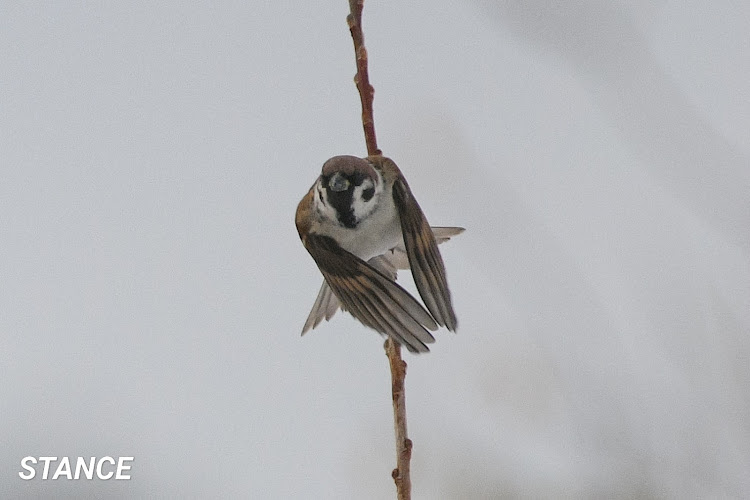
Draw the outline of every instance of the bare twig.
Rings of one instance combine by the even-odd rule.
[[[370,85],[368,71],[368,60],[361,23],[362,12],[364,0],[349,0],[350,13],[347,17],[347,21],[354,44],[357,72],[354,80],[360,95],[362,110],[362,120],[368,155],[378,155],[382,152],[377,148],[377,144],[374,125],[373,106],[374,88]]]
[[[407,429],[405,399],[405,389],[404,385],[407,365],[401,358],[399,344],[389,337],[384,346],[389,360],[392,380],[392,399],[394,415],[394,424],[396,440],[397,462],[397,468],[392,471],[392,476],[396,485],[398,500],[409,500],[411,495],[410,464],[412,448],[412,441],[408,438]]]
[[[392,397],[397,457],[397,467],[391,472],[397,489],[397,496],[399,500],[409,500],[411,496],[410,463],[412,447],[412,441],[408,438],[407,431],[405,399],[405,388],[406,364],[401,357],[399,344],[389,337],[385,344],[385,349],[390,365],[392,385]],[[368,155],[380,155],[381,153],[377,146],[374,124],[373,107],[374,90],[369,81],[367,52],[364,43],[364,37],[361,25],[362,12],[364,0],[349,0],[350,13],[347,17],[347,21],[354,44],[357,72],[355,78],[355,83],[360,95],[362,110],[362,121]]]

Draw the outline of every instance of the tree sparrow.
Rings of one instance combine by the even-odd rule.
[[[462,232],[464,228],[450,227],[430,227],[399,168],[392,160],[375,154],[364,159],[352,156],[337,156],[325,161],[320,176],[298,205],[295,221],[300,238],[320,269],[325,280],[302,331],[303,335],[324,319],[329,320],[339,307],[348,311],[364,325],[393,338],[412,352],[428,352],[427,344],[435,342],[430,330],[436,330],[439,324],[454,332],[457,324],[438,244]],[[410,269],[427,310],[405,290],[395,282],[397,269]]]

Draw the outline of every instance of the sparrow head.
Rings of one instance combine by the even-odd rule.
[[[322,216],[350,229],[354,228],[375,209],[382,189],[382,177],[367,159],[344,155],[331,158],[324,163],[321,175],[316,183],[314,202],[318,211]]]

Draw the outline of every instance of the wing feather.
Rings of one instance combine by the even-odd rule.
[[[346,310],[331,289],[327,282],[323,280],[319,293],[305,323],[302,331],[302,335],[315,328],[324,320],[329,321],[335,314],[339,308]],[[397,269],[410,269],[408,258],[404,245],[401,243],[391,250],[382,255],[371,258],[368,263],[394,282],[397,278]],[[463,232],[465,228],[455,227],[432,227],[433,234],[438,245],[448,241],[453,237]]]
[[[393,185],[393,197],[399,213],[405,247],[414,280],[418,290],[426,306],[439,325],[445,326],[450,330],[456,330],[457,323],[446,278],[445,268],[432,231],[421,209],[412,194],[403,176],[399,175]]]
[[[324,318],[328,321],[336,312],[340,305],[339,301],[330,288],[324,279],[314,304],[303,327],[302,336],[308,331],[318,326]]]
[[[427,343],[434,342],[434,338],[426,329],[437,330],[437,324],[431,315],[405,290],[374,267],[351,253],[344,250],[330,237],[313,234],[307,236],[304,242],[307,249],[318,265],[328,285],[340,302],[354,317],[367,326],[392,337],[414,352],[427,352]],[[317,321],[312,319],[312,326],[320,322],[319,316]],[[321,308],[324,303],[321,298]]]

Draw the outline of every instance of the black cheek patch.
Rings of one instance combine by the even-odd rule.
[[[365,189],[362,194],[363,200],[366,202],[370,200],[374,195],[375,190],[373,186],[369,188]]]

